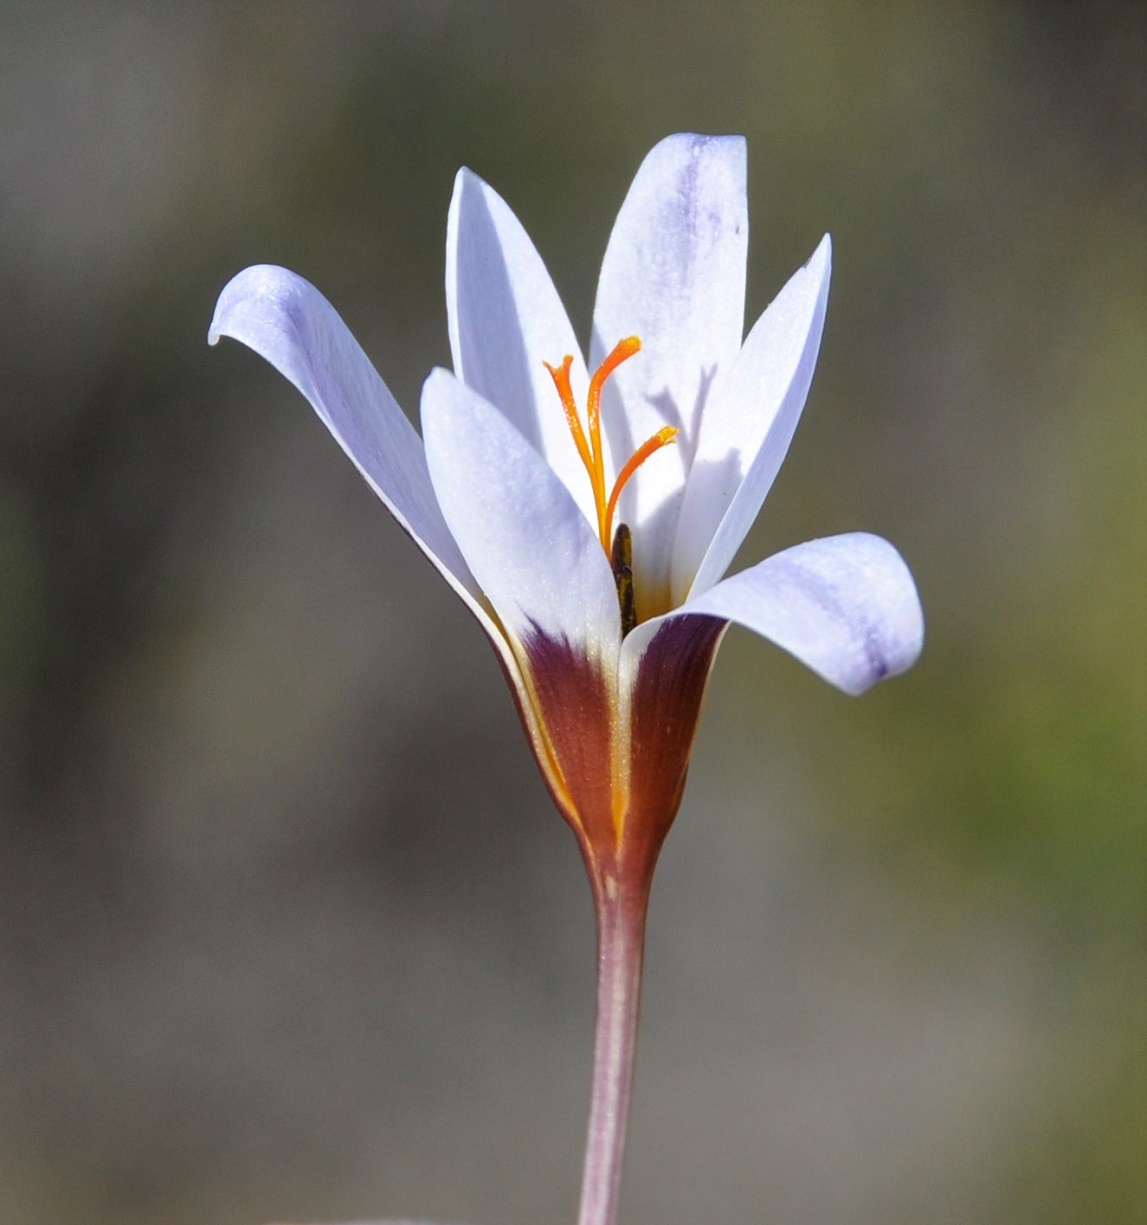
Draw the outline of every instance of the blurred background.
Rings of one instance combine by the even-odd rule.
[[[673,130],[745,133],[750,156],[750,323],[829,229],[837,253],[825,344],[805,419],[742,562],[812,536],[865,528],[895,540],[917,574],[930,629],[914,672],[853,702],[749,634],[730,633],[715,672],[690,786],[655,886],[641,1055],[623,1211],[625,1225],[1142,1222],[1147,1216],[1147,355],[1146,17],[1140,5],[547,2],[99,4],[9,0],[0,16],[0,1215],[3,1225],[202,1225],[411,1216],[488,1225],[557,1225],[575,1214],[590,1065],[593,941],[589,899],[572,837],[550,807],[483,635],[367,490],[298,394],[246,349],[204,339],[218,290],[243,265],[278,261],[306,275],[336,304],[408,411],[430,366],[449,363],[442,284],[445,217],[455,169],[468,164],[508,198],[536,240],[584,338],[601,254],[630,179],[647,149]]]

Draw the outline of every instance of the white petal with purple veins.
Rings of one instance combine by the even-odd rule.
[[[670,616],[705,613],[731,620],[772,640],[840,689],[855,696],[883,678],[906,671],[919,656],[923,641],[923,616],[915,585],[904,560],[890,543],[869,533],[853,533],[807,542],[784,551],[721,582]]]
[[[642,341],[642,351],[613,374],[603,397],[603,423],[614,455],[624,462],[645,440],[666,424],[680,429],[677,441],[643,466],[622,497],[619,518],[634,528],[634,567],[653,588],[667,588],[678,509],[708,395],[715,379],[731,366],[740,348],[744,322],[747,227],[744,138],[680,134],[661,141],[644,160],[622,206],[606,251],[596,301],[589,365],[593,370],[620,339],[635,333]]]

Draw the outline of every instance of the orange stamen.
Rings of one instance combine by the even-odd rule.
[[[581,460],[592,476],[593,463],[589,447],[580,420],[570,381],[570,371],[572,363],[572,355],[566,355],[560,367],[555,368],[547,362],[543,362],[554,381],[572,435]]]
[[[587,394],[586,425],[584,430],[573,394],[570,379],[572,356],[567,355],[558,368],[543,362],[553,378],[577,451],[590,479],[598,521],[599,537],[607,556],[611,556],[613,520],[618,500],[624,487],[641,465],[655,452],[673,441],[678,432],[676,427],[664,427],[639,447],[622,468],[607,499],[605,471],[600,419],[602,390],[607,379],[621,364],[641,349],[639,337],[631,336],[620,340],[591,377]]]
[[[602,540],[612,539],[612,523],[618,499],[625,485],[643,463],[658,450],[673,442],[679,431],[677,427],[666,426],[662,428],[639,447],[623,467],[616,480],[607,503]]]
[[[612,547],[603,516],[605,497],[604,457],[602,451],[600,419],[600,400],[605,381],[623,362],[640,350],[641,343],[638,337],[631,336],[618,342],[590,379],[587,397],[587,420],[590,440],[593,448],[594,466],[598,481],[595,490],[603,547],[609,552]]]

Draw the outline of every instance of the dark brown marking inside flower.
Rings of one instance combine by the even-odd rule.
[[[614,845],[612,746],[611,731],[612,699],[598,664],[573,648],[565,638],[553,638],[537,630],[524,640],[538,711],[569,797],[554,793],[555,801],[584,844],[598,848]]]
[[[611,557],[611,565],[617,588],[621,619],[621,630],[623,638],[637,625],[637,618],[632,565],[632,536],[628,526],[622,522],[617,528],[614,536]]]
[[[681,803],[691,754],[713,660],[727,623],[719,618],[698,615],[668,619],[657,631],[641,659],[632,701],[630,795],[623,827],[623,858],[649,862],[649,871]]]

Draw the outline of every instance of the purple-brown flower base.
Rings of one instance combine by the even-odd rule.
[[[520,711],[552,797],[578,839],[595,894],[626,884],[628,892],[643,880],[646,891],[662,845],[681,802],[691,754],[713,660],[727,623],[719,618],[698,615],[667,619],[655,632],[630,678],[606,678],[598,661],[572,649],[569,643],[535,630],[523,644],[529,667],[529,700],[537,725]]]
[[[522,720],[553,800],[577,836],[592,888],[597,929],[597,1006],[593,1082],[579,1225],[613,1225],[616,1215],[633,1073],[648,899],[657,858],[680,804],[712,663],[728,622],[713,616],[668,617],[653,633],[631,675],[607,677],[599,661],[535,627],[523,644],[527,678],[513,686]]]

